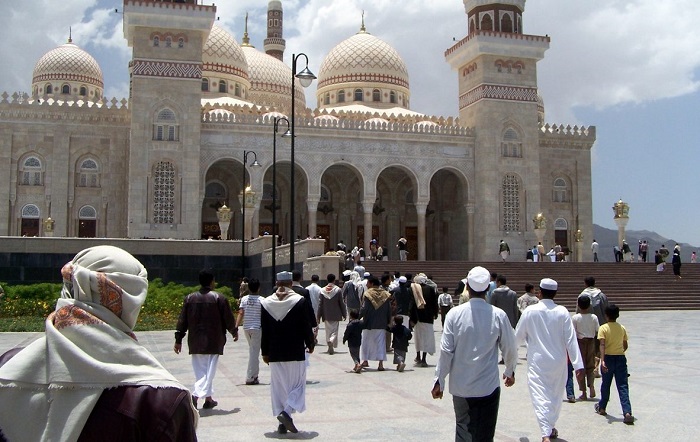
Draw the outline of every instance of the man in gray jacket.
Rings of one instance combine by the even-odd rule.
[[[493,290],[489,303],[497,307],[504,311],[507,315],[512,328],[516,327],[519,316],[519,310],[517,306],[517,293],[509,288],[506,284],[507,278],[503,275],[498,275],[496,280],[497,282],[497,288]]]

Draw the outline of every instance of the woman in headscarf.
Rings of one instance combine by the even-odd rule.
[[[14,349],[0,357],[0,403],[4,404],[0,418],[0,440],[15,441],[135,440],[152,441],[196,441],[196,414],[189,391],[181,384],[137,341],[133,331],[140,309],[146,298],[148,283],[146,269],[128,252],[112,246],[97,246],[82,251],[62,268],[63,287],[54,312],[46,319],[46,334],[23,349]]]

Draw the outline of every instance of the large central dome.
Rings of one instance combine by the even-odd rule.
[[[257,105],[265,106],[283,113],[288,114],[291,109],[291,89],[292,72],[290,67],[276,58],[261,52],[252,46],[244,43],[242,49],[248,62],[249,70],[249,77],[251,85],[249,99]],[[304,90],[298,79],[294,79],[295,83],[295,112],[303,112],[306,108]]]
[[[214,23],[209,36],[203,48],[203,70],[208,71],[217,71],[234,75],[246,80],[248,79],[248,65],[247,60],[234,36]]]
[[[346,107],[356,103],[375,109],[403,108],[408,109],[410,100],[409,77],[405,62],[394,48],[380,39],[366,32],[363,25],[361,31],[336,45],[325,58],[319,70],[317,96],[319,107],[328,109]]]
[[[384,41],[366,32],[359,32],[336,46],[325,58],[320,68],[319,75],[319,88],[339,83],[352,82],[377,82],[402,87],[409,89],[409,77],[406,65],[396,50]]]

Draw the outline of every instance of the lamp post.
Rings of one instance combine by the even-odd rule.
[[[242,211],[241,226],[242,241],[241,252],[242,259],[241,268],[241,278],[245,277],[245,244],[246,240],[245,225],[245,209],[248,202],[248,196],[251,192],[250,186],[246,186],[245,181],[245,173],[249,155],[253,154],[253,161],[250,167],[261,167],[261,164],[257,160],[257,154],[252,151],[244,151],[243,158],[243,171],[242,180],[243,186],[241,202]]]
[[[290,123],[288,119],[284,117],[274,117],[273,132],[273,147],[272,170],[272,234],[273,238],[272,245],[272,254],[271,259],[272,273],[273,277],[276,273],[276,241],[277,243],[276,234],[276,213],[277,209],[276,182],[276,140],[280,122],[284,122],[286,124],[287,128],[286,132],[281,137],[291,137],[290,127]]]
[[[290,215],[290,270],[294,272],[295,252],[295,160],[295,78],[299,79],[301,86],[305,88],[309,86],[316,77],[308,68],[308,59],[307,55],[302,53],[292,55],[291,101],[291,120],[290,125],[291,145],[290,149],[291,153],[291,173],[290,182],[291,188]],[[306,61],[306,66],[301,72],[297,73],[297,59],[301,57],[302,55]]]

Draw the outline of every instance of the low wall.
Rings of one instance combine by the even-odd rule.
[[[141,261],[148,271],[149,281],[160,277],[163,281],[194,285],[198,284],[198,273],[203,268],[213,268],[218,284],[231,287],[236,295],[240,283],[243,260],[240,241],[132,239],[41,237],[0,237],[0,281],[12,284],[28,284],[42,282],[61,282],[60,268],[81,250],[98,245],[111,245],[124,249]],[[261,281],[263,293],[271,292],[274,284],[275,273],[271,267],[271,256],[272,236],[264,236],[246,242],[245,273],[248,277],[257,278]],[[323,254],[324,240],[304,240],[295,244],[295,269],[302,271],[305,259]],[[278,271],[289,269],[289,245],[284,245],[276,248],[276,266]]]

